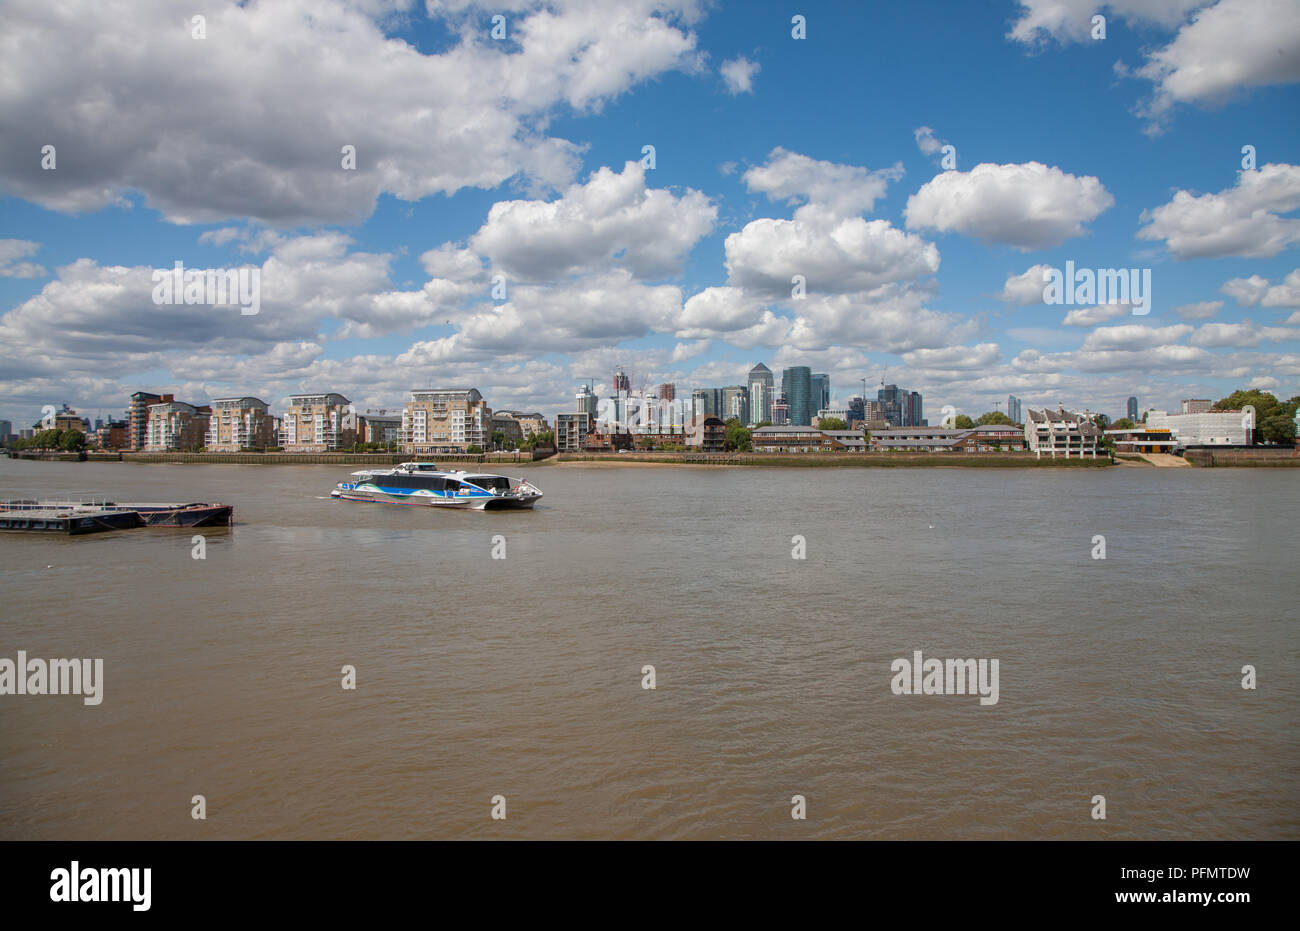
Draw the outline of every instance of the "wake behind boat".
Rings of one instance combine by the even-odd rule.
[[[406,462],[393,469],[369,469],[351,473],[352,481],[340,482],[331,493],[332,497],[345,500],[366,501],[421,506],[433,506],[480,510],[515,508],[530,508],[543,494],[539,488],[524,479],[486,473],[471,473],[464,471],[442,471],[433,463]]]

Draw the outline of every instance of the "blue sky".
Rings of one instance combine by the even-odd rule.
[[[619,365],[639,384],[675,381],[679,389],[737,383],[756,361],[829,371],[838,401],[881,378],[924,393],[928,416],[947,404],[975,415],[1007,399],[1121,413],[1128,394],[1158,408],[1255,384],[1286,397],[1300,392],[1300,92],[1300,5],[1291,0],[1159,0],[866,4],[511,2],[495,4],[326,0],[204,4],[206,36],[195,38],[188,7],[148,0],[114,12],[90,2],[58,8],[19,0],[0,9],[0,335],[0,417],[27,425],[47,402],[118,416],[132,390],[170,391],[195,402],[247,392],[279,406],[293,390],[340,390],[362,408],[399,406],[415,385],[476,385],[493,407],[568,410],[580,378],[606,385]],[[181,260],[190,269],[247,265],[261,270],[262,307],[254,317],[228,306],[155,304],[150,274]],[[1151,269],[1151,313],[1041,303],[1042,269],[1076,267]],[[793,273],[808,278],[803,301],[781,292]],[[956,170],[943,171],[937,146],[955,146]],[[507,40],[491,39],[493,13],[506,15]],[[491,299],[492,275],[505,275],[508,300]],[[357,170],[340,167],[344,144],[357,145]],[[1097,8],[1107,17],[1105,39],[1089,37]],[[1255,146],[1257,171],[1243,171],[1242,146]],[[807,39],[791,38],[793,14],[805,16]],[[56,145],[56,169],[40,168],[45,144]],[[655,146],[654,170],[641,169],[642,146]]]

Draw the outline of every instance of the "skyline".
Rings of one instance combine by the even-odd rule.
[[[1220,398],[1243,386],[1300,395],[1300,127],[1284,114],[1300,111],[1300,7],[1289,0],[1007,2],[960,10],[938,3],[868,11],[837,4],[735,6],[634,0],[605,16],[594,2],[478,4],[324,0],[209,6],[204,39],[164,0],[108,11],[88,2],[53,9],[20,0],[4,10],[0,220],[0,419],[32,423],[46,403],[115,416],[133,390],[173,393],[197,404],[233,394],[258,396],[276,408],[297,391],[343,391],[359,410],[400,407],[416,385],[471,384],[499,408],[567,412],[586,377],[606,396],[620,366],[638,387],[744,385],[754,363],[829,373],[834,407],[884,380],[922,393],[927,410],[980,414],[1013,394],[1027,407],[1065,405],[1121,415],[1131,394],[1145,407],[1174,410],[1182,398]],[[155,303],[153,273],[184,267],[260,269],[260,308]],[[1134,269],[1150,306],[1043,304],[1044,270]],[[1089,22],[1098,9],[1107,16],[1105,39],[1091,39]],[[490,38],[496,7],[506,10],[506,39]],[[806,39],[791,37],[794,13],[806,17]],[[43,146],[56,146],[57,167],[41,168]],[[956,169],[944,170],[945,145],[955,146]]]

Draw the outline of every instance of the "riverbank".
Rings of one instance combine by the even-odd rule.
[[[15,459],[41,461],[75,461],[200,464],[305,465],[324,464],[350,466],[382,465],[391,466],[410,461],[434,461],[440,464],[471,464],[496,463],[529,464],[534,461],[534,454],[529,452],[510,453],[421,455],[406,453],[266,453],[251,452],[231,453],[204,452],[196,453],[171,452],[161,453],[96,453],[17,452],[10,455]]]
[[[928,467],[993,468],[1100,468],[1114,465],[1109,457],[1040,459],[1029,453],[912,453],[874,452],[870,453],[787,453],[783,454],[759,453],[720,453],[714,454],[692,453],[562,453],[547,461],[560,465],[571,464],[745,466],[768,467]]]

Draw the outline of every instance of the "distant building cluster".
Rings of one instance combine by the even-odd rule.
[[[598,397],[590,380],[578,387],[574,410],[556,415],[556,440],[559,451],[629,448],[672,445],[709,447],[725,430],[726,422],[733,420],[752,429],[767,425],[813,428],[830,419],[840,420],[854,433],[873,428],[926,426],[921,393],[882,383],[873,400],[857,394],[834,407],[829,374],[812,372],[809,366],[794,366],[783,369],[778,383],[775,373],[761,362],[749,370],[745,384],[695,388],[679,399],[676,385],[669,383],[633,390],[630,377],[620,369],[612,376],[612,397]]]
[[[222,397],[203,405],[178,400],[172,395],[138,391],[131,395],[124,419],[95,422],[93,427],[65,405],[29,430],[14,435],[10,421],[0,421],[0,441],[11,438],[31,438],[39,429],[78,430],[100,448],[142,452],[194,451],[231,452],[277,449],[287,452],[307,453],[351,450],[356,444],[374,444],[413,454],[464,453],[471,447],[488,450],[496,439],[511,448],[548,434],[551,428],[542,413],[511,410],[491,411],[476,388],[414,389],[402,410],[356,411],[348,397],[336,392],[312,392],[290,395],[286,410],[277,417],[265,400],[252,396]]]

